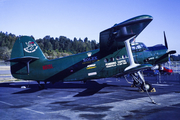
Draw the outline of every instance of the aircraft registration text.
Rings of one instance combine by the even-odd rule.
[[[107,63],[105,64],[106,68],[108,68],[118,66],[127,64],[126,60],[119,60],[121,61]]]

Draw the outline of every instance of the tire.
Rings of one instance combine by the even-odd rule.
[[[142,85],[141,83],[141,89],[145,91],[146,91],[147,88],[147,91],[150,92],[153,88],[151,84],[145,81],[145,84],[146,88],[144,86],[144,82]]]

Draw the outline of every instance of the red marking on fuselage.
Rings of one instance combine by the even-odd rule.
[[[52,69],[53,68],[52,64],[48,64],[50,65],[46,65],[42,66],[43,70]]]
[[[34,44],[34,42],[30,42],[29,44]]]

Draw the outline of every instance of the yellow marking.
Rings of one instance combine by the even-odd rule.
[[[154,88],[149,92],[156,92],[156,89]]]
[[[95,66],[91,66],[93,67],[88,67],[85,69],[89,70],[87,69],[93,69],[97,67]]]

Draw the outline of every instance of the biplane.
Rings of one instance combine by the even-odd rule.
[[[117,77],[122,76],[128,74],[132,77],[134,81],[134,85],[144,90],[152,91],[152,85],[145,81],[141,71],[163,63],[168,61],[168,55],[177,52],[175,51],[168,51],[167,42],[165,38],[165,45],[156,45],[152,47],[146,47],[146,45],[141,42],[133,42],[136,38],[153,19],[153,17],[149,15],[142,15],[127,20],[118,24],[116,24],[110,28],[100,32],[100,41],[99,39],[100,48],[98,49],[69,56],[51,60],[47,59],[34,39],[30,37],[26,36],[22,36],[18,38],[14,44],[11,55],[11,59],[9,60],[11,64],[11,74],[16,78],[26,80],[33,80],[38,82],[40,86],[42,81],[45,83],[49,82],[54,83],[60,81],[64,82],[69,81],[82,81],[86,82],[87,80],[103,78],[112,77]]]

